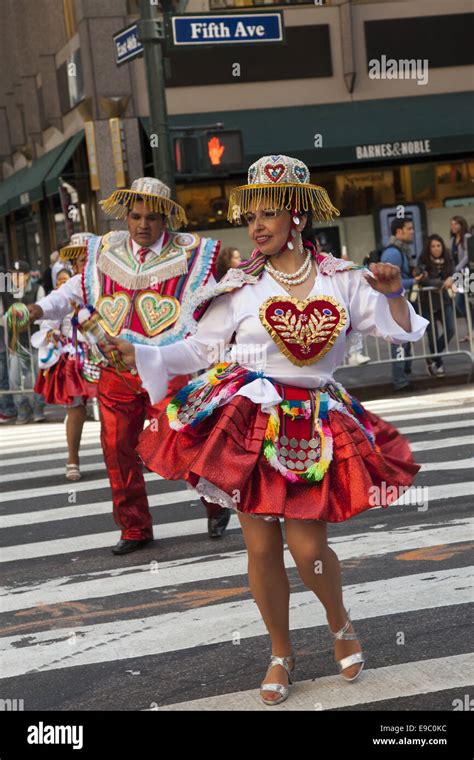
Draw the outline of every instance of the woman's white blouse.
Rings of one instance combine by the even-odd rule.
[[[270,296],[281,295],[282,301],[290,295],[265,270],[257,284],[245,284],[240,288],[219,296],[213,301],[200,321],[195,334],[177,343],[160,347],[144,345],[136,345],[136,365],[144,387],[149,393],[152,403],[156,403],[166,396],[168,380],[173,376],[193,373],[223,361],[235,361],[250,370],[259,371],[278,382],[306,388],[317,388],[334,381],[333,372],[343,363],[348,326],[365,335],[373,335],[399,344],[419,340],[424,333],[429,322],[417,314],[408,301],[412,331],[406,333],[391,316],[388,299],[371,288],[362,275],[363,270],[347,269],[330,275],[318,274],[309,297],[330,296],[343,306],[349,318],[329,351],[313,364],[300,367],[292,363],[277,346],[259,319],[259,308]],[[246,396],[256,403],[263,404],[263,410],[281,400],[273,384],[262,377],[241,388],[238,394]],[[235,333],[234,343],[228,347]]]

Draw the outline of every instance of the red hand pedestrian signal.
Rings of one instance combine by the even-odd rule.
[[[208,152],[212,165],[220,165],[222,156],[225,150],[225,146],[221,144],[219,138],[214,136],[208,140]]]

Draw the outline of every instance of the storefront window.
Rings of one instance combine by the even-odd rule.
[[[443,207],[446,199],[472,195],[474,176],[474,161],[460,161],[449,163],[419,163],[377,168],[372,166],[366,169],[359,168],[345,171],[341,169],[311,172],[311,181],[326,188],[334,204],[344,217],[371,215],[378,206],[414,202],[424,203],[427,208]],[[228,225],[226,220],[228,199],[232,188],[247,181],[246,175],[218,182],[177,184],[177,200],[186,210],[190,228],[198,229],[221,228]]]
[[[209,3],[210,10],[215,10],[228,8],[249,7],[255,6],[255,7],[267,5],[279,5],[314,4],[307,0],[210,0],[210,5]],[[321,0],[317,5],[326,5],[331,4],[326,0]]]

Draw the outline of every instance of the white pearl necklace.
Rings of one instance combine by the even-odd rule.
[[[281,283],[287,286],[293,286],[301,284],[307,280],[310,277],[312,269],[312,261],[311,252],[308,251],[305,261],[297,271],[291,274],[282,272],[274,268],[271,262],[267,261],[264,266],[265,270]]]

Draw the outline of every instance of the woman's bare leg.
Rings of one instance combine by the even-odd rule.
[[[289,628],[289,582],[284,565],[282,532],[278,521],[270,522],[254,518],[248,515],[238,513],[248,553],[248,576],[250,589],[270,636],[273,654],[280,657],[288,657],[292,651]],[[269,671],[263,682],[288,685],[288,677],[284,667],[275,664]],[[262,695],[267,699],[278,699],[280,694],[263,690]]]
[[[66,424],[66,434],[68,450],[68,464],[79,464],[79,450],[83,427],[86,419],[86,406],[82,404],[81,405],[70,407],[68,412]]]
[[[289,550],[294,559],[300,576],[304,584],[315,593],[325,608],[329,627],[334,633],[340,630],[347,621],[347,614],[343,602],[341,570],[337,554],[327,545],[327,525],[323,522],[305,522],[294,519],[285,520],[285,532]],[[335,658],[338,660],[351,654],[362,651],[358,640],[335,640]],[[361,668],[361,664],[356,664],[344,670],[344,676],[348,678],[354,677]],[[351,625],[347,632],[354,632]]]

